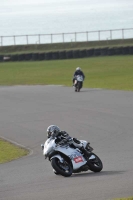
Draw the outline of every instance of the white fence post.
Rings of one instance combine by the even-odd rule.
[[[88,30],[86,33],[87,39],[87,43],[88,41]]]
[[[122,39],[124,39],[124,29],[122,29]]]
[[[3,46],[3,36],[1,36],[1,46]]]
[[[26,35],[27,44],[28,46],[28,35]]]
[[[14,45],[16,45],[15,36],[13,36],[14,38]]]

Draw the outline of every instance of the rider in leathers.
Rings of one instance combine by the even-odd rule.
[[[80,67],[77,67],[75,73],[74,71],[73,80],[73,85],[76,79],[77,74],[78,75],[82,75],[84,80],[85,78],[85,76],[83,72]]]
[[[84,148],[80,141],[78,139],[70,137],[68,133],[65,131],[61,131],[59,127],[55,125],[50,125],[47,129],[47,136],[48,138],[52,137],[57,139],[55,141],[58,145],[60,142],[60,144],[65,142],[70,144],[73,148],[78,148],[86,155],[88,155],[88,153]]]

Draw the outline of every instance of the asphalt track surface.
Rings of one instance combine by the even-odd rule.
[[[16,142],[32,150],[30,155],[8,163],[0,164],[0,200],[66,200],[70,199],[75,200],[107,200],[118,197],[126,197],[133,196],[133,92],[93,89],[89,89],[83,88],[80,93],[75,93],[73,88],[60,86],[13,86],[9,87],[0,87],[0,136]],[[53,172],[49,161],[45,160],[42,154],[40,145],[46,140],[46,129],[51,124],[57,124],[62,130],[66,130],[71,136],[90,141],[95,153],[100,157],[103,162],[103,170],[99,173],[94,173],[90,171],[83,173],[75,174],[68,178],[61,176],[56,176]]]

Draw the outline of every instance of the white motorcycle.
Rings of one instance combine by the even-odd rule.
[[[75,80],[74,84],[75,88],[75,92],[80,92],[80,90],[82,87],[84,79],[82,75],[77,75],[76,77],[75,75]]]
[[[81,172],[90,170],[94,172],[99,172],[102,170],[103,166],[102,162],[98,156],[96,154],[92,153],[93,149],[88,142],[84,140],[80,140],[83,149],[84,148],[86,150],[87,154],[86,156],[82,151],[77,148],[72,147],[71,144],[65,140],[63,142],[63,140],[57,144],[55,142],[56,138],[50,138],[48,139],[47,139],[44,145],[42,144],[43,155],[45,156],[45,160],[47,157],[51,163],[53,170],[56,175],[61,175],[67,177],[72,175],[72,173],[79,173]]]

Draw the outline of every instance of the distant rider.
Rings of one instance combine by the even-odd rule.
[[[85,76],[83,72],[80,67],[77,67],[75,73],[74,71],[73,80],[73,85],[74,87],[74,83],[76,79],[77,74],[78,75],[82,75],[84,80],[85,78]]]

